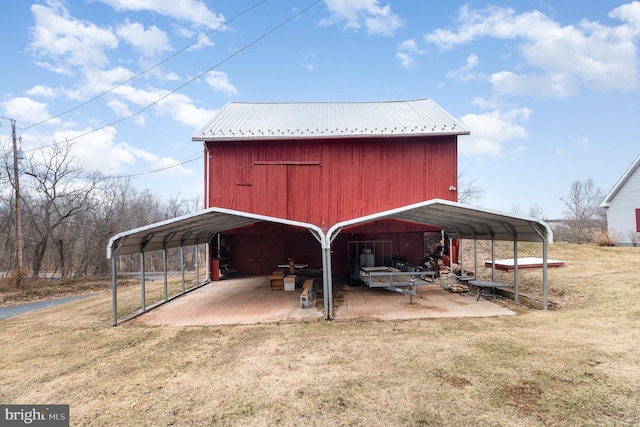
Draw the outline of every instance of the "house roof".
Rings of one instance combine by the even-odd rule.
[[[438,199],[428,201],[342,222],[333,226],[325,233],[315,225],[284,219],[214,207],[191,214],[171,219],[117,234],[110,239],[107,249],[107,257],[190,245],[206,243],[217,233],[263,221],[278,223],[307,229],[321,242],[326,240],[327,246],[342,228],[382,219],[394,219],[443,228],[451,238],[540,242],[544,240],[552,242],[552,231],[545,222],[532,218],[516,216]]]
[[[615,196],[639,167],[640,167],[640,155],[639,155],[624,174],[618,181],[607,195],[599,207],[609,207],[611,202]]]
[[[254,140],[300,138],[330,138],[387,136],[447,135],[467,135],[470,131],[429,98],[419,100],[375,102],[303,102],[281,103],[257,103],[235,102],[226,104],[205,127],[192,138],[195,141],[220,140]]]

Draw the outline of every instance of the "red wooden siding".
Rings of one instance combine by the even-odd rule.
[[[434,198],[457,200],[457,192],[448,190],[451,185],[457,187],[457,136],[416,137],[246,142],[208,142],[210,176],[209,181],[209,205],[313,223],[325,229],[338,222]]]
[[[224,251],[224,256],[230,260],[231,266],[243,275],[254,275],[267,274],[277,269],[278,264],[287,264],[288,258],[293,258],[296,263],[308,264],[309,268],[320,269],[322,264],[320,244],[309,232],[304,233],[282,234],[224,234],[225,246],[230,249]]]

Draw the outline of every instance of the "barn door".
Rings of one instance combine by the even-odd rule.
[[[264,215],[272,216],[280,218],[286,218],[287,210],[287,166],[280,164],[254,164],[253,168],[252,211]]]
[[[318,216],[320,202],[318,198],[320,191],[320,162],[288,162],[286,163],[257,163],[253,165],[252,211],[261,214],[311,223],[314,218],[313,213]]]

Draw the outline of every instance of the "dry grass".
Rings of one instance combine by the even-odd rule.
[[[412,426],[629,426],[640,425],[640,287],[636,276],[640,269],[640,249],[555,244],[549,247],[549,258],[564,260],[567,266],[549,270],[550,297],[561,308],[551,311],[520,310],[518,315],[495,318],[368,322],[323,322],[214,327],[148,327],[130,324],[112,327],[110,293],[2,321],[0,400],[4,403],[70,403],[72,425],[137,426],[329,425]],[[529,292],[536,293],[540,285],[540,275],[521,272]],[[539,256],[537,246],[521,247],[520,256]],[[122,297],[136,299],[139,289],[122,289]],[[509,247],[499,248],[498,257],[512,257]]]

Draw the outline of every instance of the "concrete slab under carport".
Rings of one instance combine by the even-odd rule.
[[[259,276],[224,280],[211,283],[173,300],[132,320],[133,323],[155,326],[159,325],[176,326],[249,324],[276,322],[319,321],[324,318],[322,301],[317,299],[321,292],[315,291],[314,307],[304,309],[300,307],[300,288],[295,291],[271,290],[267,276]],[[425,318],[464,317],[484,317],[510,315],[514,312],[492,301],[483,299],[477,301],[474,294],[457,294],[446,291],[435,285],[422,285],[417,288],[417,294],[412,305],[406,295],[382,289],[370,289],[365,286],[350,287],[344,286],[335,302],[334,320],[340,321],[373,319],[382,320],[400,320]]]
[[[351,287],[346,286],[342,289],[340,297],[336,301],[334,307],[334,320],[366,319],[389,320],[400,320],[428,318],[485,317],[512,315],[516,313],[493,301],[482,298],[476,301],[476,295],[472,293],[454,293],[444,290],[437,285],[419,285],[412,303],[407,295],[379,288],[369,288],[365,286]]]

